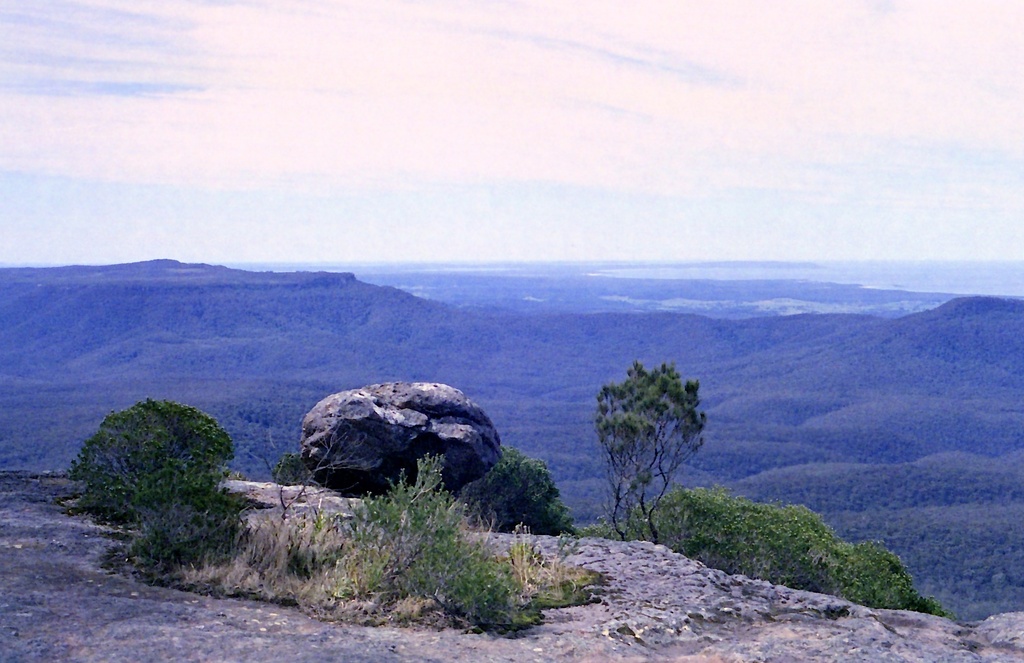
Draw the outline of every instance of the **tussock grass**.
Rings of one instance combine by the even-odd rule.
[[[528,528],[519,525],[514,532],[515,537],[505,558],[510,566],[515,580],[523,596],[528,598],[530,606],[535,610],[584,604],[592,600],[593,595],[590,589],[600,582],[600,575],[595,572],[567,564],[564,559],[574,553],[578,544],[577,538],[567,535],[559,536],[559,548],[557,558],[545,557],[538,549]]]
[[[307,512],[290,514],[285,519],[278,516],[251,518],[238,541],[233,555],[228,561],[181,569],[181,579],[186,586],[223,595],[239,596],[313,608],[329,597],[330,577],[335,563],[341,556],[344,540],[340,518]]]
[[[289,513],[253,518],[240,536],[233,556],[227,562],[209,563],[180,570],[180,582],[187,587],[221,595],[241,596],[299,606],[317,617],[371,624],[418,624],[512,630],[539,622],[541,609],[583,603],[591,598],[585,588],[596,580],[596,574],[566,565],[563,557],[548,559],[539,553],[528,530],[519,530],[506,554],[494,556],[485,538],[469,531],[463,506],[442,488],[438,463],[432,459],[421,463],[415,483],[400,482],[385,496],[367,498],[351,517],[321,512]]]

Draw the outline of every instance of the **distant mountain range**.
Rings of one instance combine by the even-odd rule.
[[[597,390],[609,380],[622,380],[631,361],[675,362],[684,376],[699,379],[708,420],[707,441],[687,474],[689,482],[730,484],[750,495],[810,502],[844,532],[886,539],[908,558],[908,545],[887,523],[904,522],[900,531],[932,531],[947,506],[958,514],[993,512],[992,491],[955,492],[954,487],[979,484],[1004,462],[1019,465],[1024,448],[1024,301],[963,297],[924,311],[896,318],[846,314],[816,314],[727,319],[668,312],[520,311],[497,305],[453,307],[390,287],[369,285],[348,274],[319,272],[261,273],[164,261],[102,267],[0,269],[0,468],[64,468],[106,413],[146,397],[171,398],[195,405],[218,417],[236,441],[238,467],[253,475],[263,474],[282,452],[296,449],[301,416],[322,397],[337,390],[389,380],[443,381],[462,389],[491,415],[504,441],[548,462],[567,500],[583,518],[597,516],[603,482],[591,423]],[[942,565],[926,559],[911,566],[928,591],[968,615],[1024,608],[1024,535],[1003,533],[1002,543],[994,542],[995,520],[968,549],[1008,546],[1012,553],[986,557],[985,577],[973,580],[970,600],[943,595]],[[1024,502],[1022,491],[1006,488],[998,505],[1002,514],[1015,514]]]

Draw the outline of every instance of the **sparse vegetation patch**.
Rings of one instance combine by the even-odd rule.
[[[541,608],[576,604],[589,599],[582,589],[596,578],[592,574],[537,554],[524,531],[505,556],[495,556],[483,538],[467,530],[464,507],[441,487],[440,465],[435,457],[420,461],[415,482],[399,482],[385,495],[366,498],[351,518],[319,512],[255,519],[240,538],[238,549],[231,561],[182,570],[181,581],[188,586],[221,594],[245,596],[299,605],[320,617],[377,624],[415,622],[513,630],[539,621]]]
[[[372,623],[422,622],[484,628],[514,629],[538,622],[541,609],[586,601],[583,587],[594,580],[593,575],[540,555],[529,541],[528,530],[522,530],[507,555],[494,555],[485,537],[468,529],[465,506],[443,488],[440,458],[430,457],[420,460],[414,482],[400,480],[384,495],[366,497],[351,516],[320,511],[290,512],[282,499],[283,512],[252,514],[242,526],[242,500],[220,488],[232,450],[231,440],[212,418],[193,408],[173,402],[147,400],[107,417],[73,464],[69,475],[83,486],[77,508],[124,527],[129,539],[129,559],[153,581],[224,595],[237,595],[302,606],[318,616]],[[306,480],[294,458],[285,457],[274,472],[281,479]]]

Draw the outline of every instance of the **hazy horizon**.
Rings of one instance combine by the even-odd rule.
[[[740,280],[785,280],[857,285],[867,288],[943,294],[1024,297],[1024,260],[986,261],[958,261],[946,260],[912,261],[888,260],[836,261],[821,260],[817,261],[509,261],[447,262],[302,262],[202,263],[250,271],[310,271],[351,272],[363,280],[374,282],[374,275],[419,274],[429,273],[448,274],[558,277],[563,276],[586,276],[627,279],[735,281]],[[66,267],[71,266],[100,267],[123,263],[12,264],[0,263],[2,269]]]

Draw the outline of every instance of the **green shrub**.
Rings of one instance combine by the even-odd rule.
[[[303,485],[312,482],[312,474],[302,460],[300,453],[282,453],[282,455],[272,471],[272,477],[275,482],[282,485]]]
[[[469,540],[465,528],[464,508],[443,488],[439,461],[435,457],[419,461],[415,484],[400,482],[383,496],[366,498],[351,524],[350,540],[342,563],[346,570],[335,591],[339,598],[360,598],[374,596],[388,604],[410,597],[424,598],[434,602],[448,615],[475,625],[510,625],[517,609],[517,594],[509,569],[490,556],[483,542]]]
[[[224,465],[233,455],[230,437],[211,417],[192,407],[168,401],[145,400],[121,412],[112,413],[104,419],[97,432],[85,442],[69,473],[70,478],[83,482],[84,489],[77,506],[105,521],[127,525],[135,531],[130,551],[140,565],[151,568],[166,568],[195,562],[206,555],[227,552],[236,535],[241,504],[218,487],[225,474]]]
[[[935,598],[921,596],[914,587],[912,578],[899,557],[876,542],[865,542],[854,544],[844,542],[837,546],[836,556],[837,562],[836,573],[843,597],[854,602],[876,608],[902,609],[937,615],[952,617]]]
[[[514,448],[504,447],[501,459],[484,477],[463,487],[459,497],[467,506],[470,514],[476,521],[490,526],[498,531],[511,532],[519,525],[524,525],[535,534],[552,535],[573,531],[573,522],[547,467],[543,461],[529,458]]]
[[[178,567],[196,563],[210,557],[223,557],[231,552],[239,531],[243,501],[239,496],[226,493],[218,487],[218,475],[195,475],[183,470],[179,464],[172,462],[150,478],[143,480],[138,488],[134,503],[138,516],[137,524],[138,528],[129,550],[130,555],[141,568],[165,573]]]
[[[664,500],[657,524],[664,543],[674,550],[708,565],[735,574],[742,574],[801,589],[833,594],[838,591],[830,570],[830,560],[825,553],[830,550],[835,540],[832,533],[816,514],[801,506],[772,506],[730,496],[724,489],[673,489]]]
[[[933,614],[948,615],[935,600],[921,597],[913,587],[912,578],[898,557],[877,543],[852,544],[839,539],[817,514],[801,506],[784,506],[758,503],[731,495],[723,488],[711,489],[674,489],[662,501],[657,524],[663,543],[677,552],[729,573],[744,575],[799,589],[836,595],[870,607],[913,610]]]

